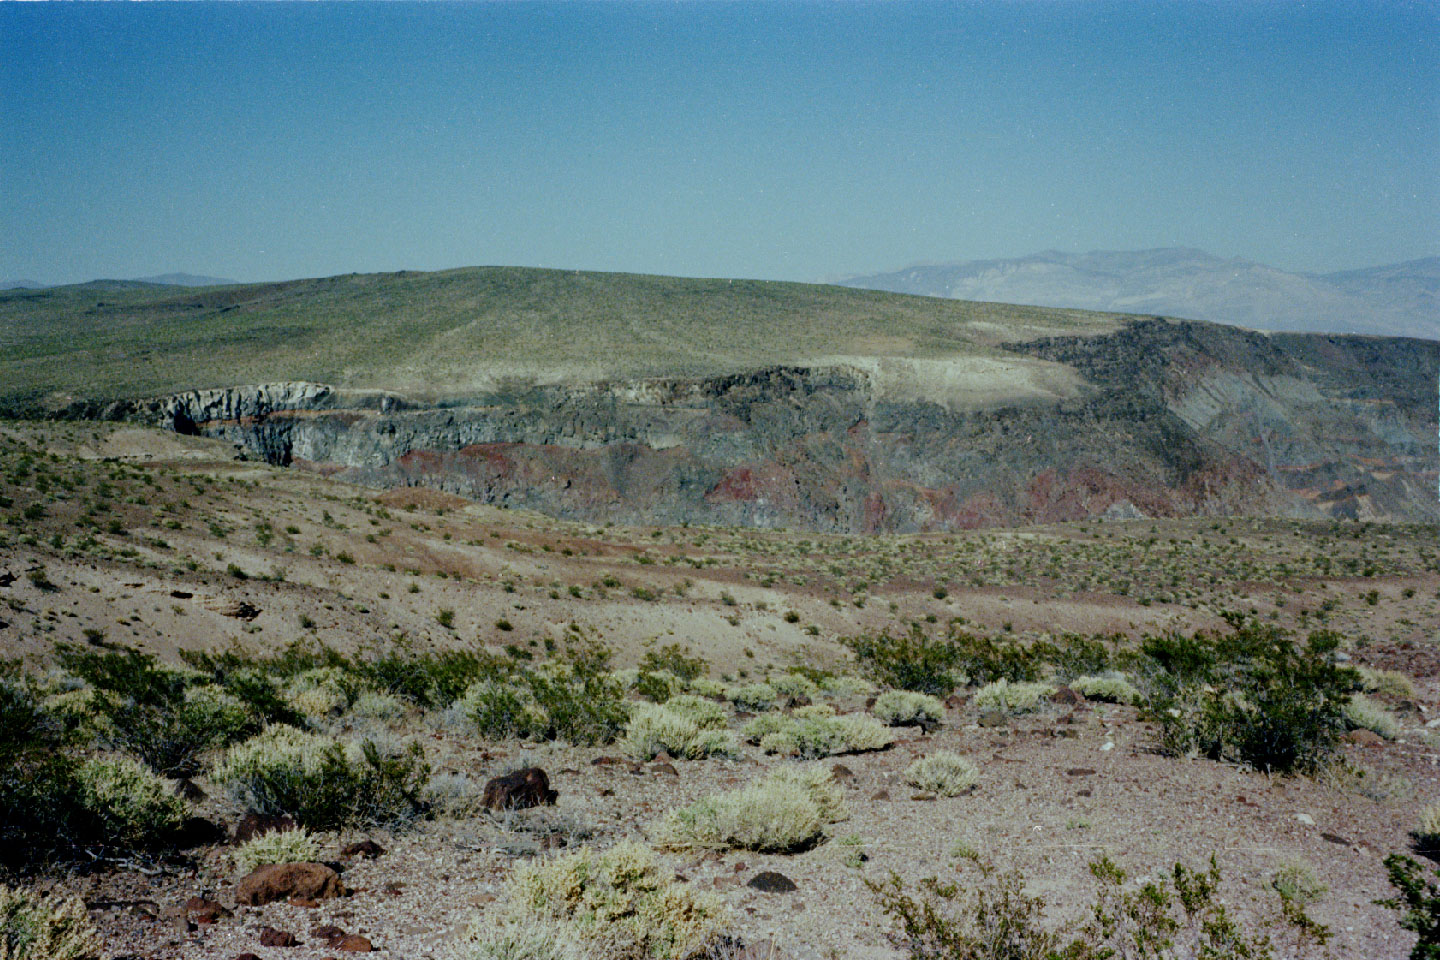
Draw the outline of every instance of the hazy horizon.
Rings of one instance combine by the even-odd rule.
[[[0,279],[60,283],[183,272],[245,281],[488,264],[815,281],[924,263],[1013,258],[1048,250],[1083,251],[1191,247],[1300,272],[1325,274],[1440,254],[1440,11],[1425,4],[849,4],[659,3],[323,5],[228,3],[191,5],[0,5]]]

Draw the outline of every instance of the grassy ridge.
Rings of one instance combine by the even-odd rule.
[[[297,379],[434,396],[464,392],[513,376],[548,380],[621,376],[698,375],[839,355],[938,357],[994,352],[996,343],[1058,333],[1114,328],[1117,315],[935,299],[820,285],[479,266],[432,273],[402,272],[196,289],[80,286],[0,294],[0,406],[61,403],[74,398],[109,399],[157,395],[184,389]]]

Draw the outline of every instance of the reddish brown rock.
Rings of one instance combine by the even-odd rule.
[[[339,939],[331,944],[332,948],[340,951],[351,952],[372,952],[374,948],[370,941],[365,937],[357,934],[351,934]]]
[[[190,897],[185,904],[185,913],[188,918],[198,924],[212,924],[225,917],[231,916],[231,912],[218,902],[201,897]]]
[[[667,775],[677,777],[679,776],[678,770],[670,762],[658,761],[651,765],[652,773]]]
[[[292,899],[309,899],[318,900],[344,896],[346,889],[338,874],[324,864],[304,862],[300,863],[268,865],[260,867],[239,881],[235,888],[236,902],[243,905],[256,906]]]
[[[1382,737],[1370,730],[1366,729],[1357,729],[1348,732],[1345,736],[1349,742],[1364,746],[1379,746],[1385,742]]]
[[[348,858],[358,857],[365,859],[375,859],[385,854],[387,850],[371,839],[360,841],[346,845],[341,852],[342,856]]]
[[[842,764],[837,763],[832,766],[832,777],[838,782],[849,782],[855,780],[855,775],[852,770]]]
[[[264,815],[251,813],[244,816],[235,827],[232,842],[238,846],[266,833],[292,830],[296,828],[294,820],[287,816]]]
[[[558,794],[550,788],[548,777],[543,770],[537,767],[532,767],[492,779],[485,784],[482,802],[485,808],[498,810],[509,809],[521,809],[544,805],[554,804]]]
[[[330,944],[346,936],[346,932],[341,927],[331,924],[317,926],[311,930],[311,935],[324,942]]]
[[[260,930],[260,945],[270,947],[291,947],[296,946],[300,943],[293,933],[266,926]]]
[[[1051,696],[1051,701],[1057,704],[1063,704],[1074,705],[1084,702],[1084,697],[1074,690],[1068,687],[1062,686],[1055,691]]]

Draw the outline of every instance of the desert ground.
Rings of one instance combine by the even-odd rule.
[[[1423,809],[1440,799],[1440,543],[1435,526],[1230,517],[1112,520],[931,535],[867,537],[740,529],[593,525],[486,507],[428,489],[372,490],[237,458],[228,444],[126,426],[80,422],[0,426],[0,649],[38,683],[59,683],[59,645],[97,652],[132,647],[175,665],[183,651],[271,656],[293,648],[357,657],[461,651],[540,664],[574,636],[600,641],[622,673],[671,648],[699,661],[716,688],[787,676],[864,676],[849,639],[952,629],[1023,646],[1079,634],[1123,651],[1149,636],[1226,631],[1229,613],[1297,635],[1335,630],[1345,663],[1404,676],[1368,694],[1394,724],[1387,737],[1356,729],[1322,773],[1285,776],[1227,760],[1165,755],[1142,707],[1062,694],[1010,712],[985,709],[973,684],[946,695],[939,723],[891,727],[888,747],[822,757],[843,794],[845,815],[798,853],[660,848],[662,868],[684,888],[715,897],[730,915],[731,956],[899,958],[910,955],[865,881],[968,878],[971,853],[1022,873],[1050,923],[1083,919],[1093,884],[1086,864],[1103,852],[1136,877],[1163,876],[1177,860],[1198,868],[1214,856],[1224,875],[1219,896],[1241,918],[1261,922],[1275,871],[1299,863],[1324,885],[1309,914],[1330,929],[1333,957],[1405,958],[1415,940],[1377,900],[1390,895],[1383,858],[1412,850]],[[546,771],[556,803],[523,810],[485,810],[468,792],[404,821],[322,832],[322,860],[340,868],[348,897],[239,906],[233,843],[33,866],[15,882],[82,898],[111,957],[317,959],[336,955],[326,925],[360,936],[382,958],[450,957],[472,927],[500,922],[511,877],[522,864],[631,840],[651,845],[666,813],[799,762],[744,739],[750,712],[718,695],[735,750],[698,759],[628,757],[618,744],[482,737],[461,715],[410,703],[383,715],[361,716],[341,706],[311,724],[326,736],[420,745],[433,774],[470,786],[518,767]],[[950,797],[905,782],[912,761],[944,750],[971,759],[979,771],[974,787]],[[190,811],[230,831],[246,812],[210,776],[209,759],[191,779]],[[825,699],[840,716],[867,710],[860,686]],[[748,883],[766,870],[788,877],[795,889],[770,893]],[[192,897],[219,903],[225,912],[199,922],[184,905]],[[262,946],[264,927],[295,935],[297,946]],[[341,850],[368,838],[386,851],[371,860]]]

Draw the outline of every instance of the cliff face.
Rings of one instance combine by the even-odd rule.
[[[318,384],[290,383],[197,392],[70,413],[136,420],[232,440],[257,459],[319,470],[372,486],[429,485],[488,503],[527,507],[566,517],[627,522],[727,524],[861,532],[933,530],[1114,515],[1266,514],[1440,520],[1437,504],[1435,380],[1440,344],[1415,340],[1255,334],[1231,328],[1156,320],[1136,322],[1110,335],[1050,339],[1009,346],[1010,351],[1070,366],[1088,381],[1076,397],[1002,402],[963,410],[923,399],[887,400],[867,372],[843,365],[778,367],[717,378],[630,381],[498,390],[441,405],[417,405],[393,395],[349,393]]]

